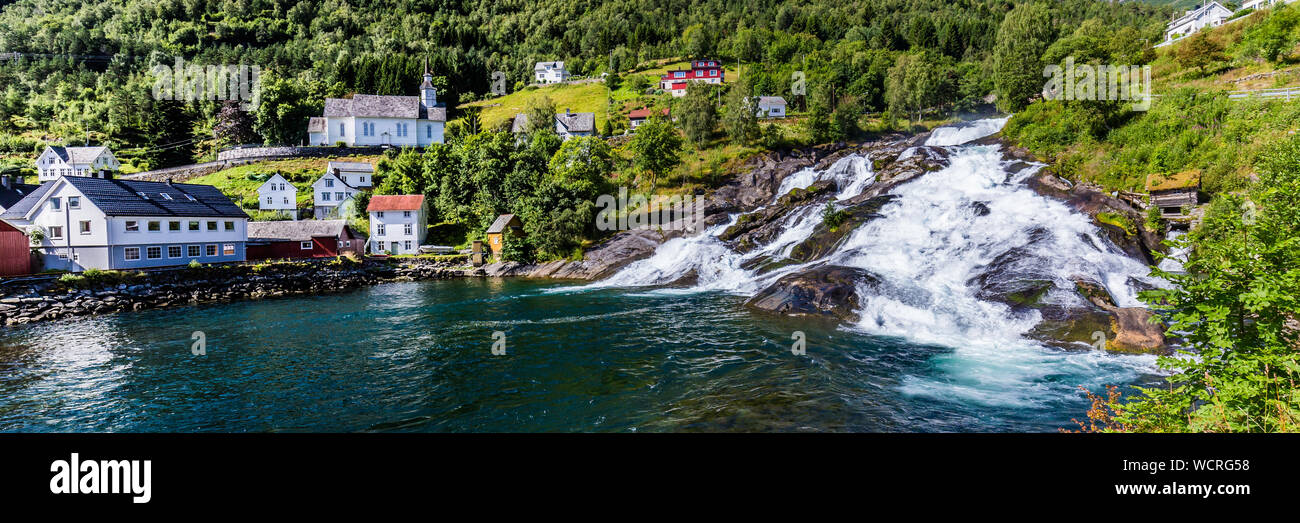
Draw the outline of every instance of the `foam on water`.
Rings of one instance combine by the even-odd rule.
[[[991,135],[1001,130],[1011,116],[1002,118],[977,120],[954,126],[936,128],[927,140],[925,145],[934,146],[952,146],[959,145]]]

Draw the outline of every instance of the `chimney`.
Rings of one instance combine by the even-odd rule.
[[[565,112],[566,116],[567,116],[572,114],[570,110],[570,108],[566,107]]]
[[[101,171],[101,177],[106,180],[110,180],[113,179],[113,171],[109,170],[105,170]]]

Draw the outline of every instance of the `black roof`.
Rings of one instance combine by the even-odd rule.
[[[26,184],[13,183],[9,188],[0,186],[0,208],[8,209],[31,193],[37,190],[39,186]]]
[[[216,188],[209,185],[184,184],[71,176],[61,178],[77,189],[97,207],[110,216],[155,216],[248,218],[247,214]],[[41,188],[26,197],[6,212],[4,216],[25,214],[56,181],[42,184]]]
[[[51,181],[40,185],[34,190],[30,192],[12,205],[7,207],[5,211],[0,218],[22,218],[39,201],[43,194],[49,190],[53,185]]]

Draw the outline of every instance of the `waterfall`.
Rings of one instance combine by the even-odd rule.
[[[936,129],[927,144],[953,146],[949,166],[892,189],[898,198],[879,210],[882,216],[856,229],[835,251],[818,260],[788,266],[760,275],[742,266],[759,257],[787,254],[821,223],[820,202],[791,209],[782,220],[780,234],[768,244],[744,254],[736,253],[718,238],[740,215],[695,237],[673,239],[661,245],[651,257],[632,263],[614,276],[587,287],[657,286],[676,282],[688,275],[695,275],[690,291],[722,291],[751,296],[782,276],[826,264],[866,269],[887,283],[873,290],[862,289],[860,319],[852,328],[872,333],[952,346],[970,345],[974,341],[1017,342],[1042,319],[1036,314],[1015,313],[1005,304],[979,299],[971,280],[983,274],[999,256],[1017,255],[1017,267],[1049,275],[1057,289],[1073,289],[1075,277],[1102,283],[1120,306],[1139,306],[1136,286],[1160,285],[1148,277],[1148,267],[1112,246],[1088,217],[1053,199],[1042,197],[1021,183],[1041,166],[1010,172],[998,145],[959,145],[999,131],[1007,118],[974,121],[958,127]],[[821,171],[806,168],[783,179],[777,196],[822,180],[835,180],[838,201],[858,195],[876,179],[868,158],[853,154]],[[1043,298],[1049,302],[1079,300],[1073,292],[1053,291]]]
[[[926,145],[950,148],[949,166],[893,188],[894,199],[879,210],[881,216],[857,228],[830,254],[807,263],[789,265],[761,275],[743,267],[757,257],[786,255],[821,223],[821,203],[811,203],[789,210],[781,220],[779,234],[767,244],[741,255],[718,238],[740,215],[697,236],[665,241],[650,258],[634,262],[611,278],[583,287],[652,286],[651,293],[726,292],[751,297],[783,276],[826,264],[864,269],[880,277],[881,284],[859,289],[858,319],[842,329],[952,348],[931,360],[932,372],[901,377],[899,391],[936,400],[1050,408],[1050,398],[1077,394],[1078,382],[1058,383],[1052,378],[1068,372],[1093,388],[1154,371],[1154,356],[1115,355],[1099,351],[1055,351],[1026,336],[1043,318],[1037,310],[1017,311],[1003,303],[980,298],[977,277],[994,272],[998,259],[1015,259],[1014,271],[1024,271],[1055,284],[1040,300],[1048,304],[1082,305],[1082,299],[1073,290],[1076,277],[1103,284],[1120,307],[1140,306],[1136,287],[1165,284],[1149,277],[1149,268],[1112,245],[1087,216],[1031,190],[1023,182],[1040,168],[1004,160],[998,145],[961,145],[999,131],[1006,117],[935,130]],[[804,169],[784,179],[777,196],[825,179],[836,181],[838,201],[859,195],[876,181],[868,158],[852,154],[824,170]],[[662,288],[692,273],[695,277],[690,287]]]

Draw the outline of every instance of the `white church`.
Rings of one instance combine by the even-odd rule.
[[[420,89],[420,96],[401,96],[356,94],[349,98],[326,98],[323,116],[310,118],[308,125],[309,144],[320,146],[334,145],[341,142],[349,146],[424,146],[435,143],[443,143],[447,112],[445,106],[437,102],[436,90],[432,84],[432,74],[426,70]]]

